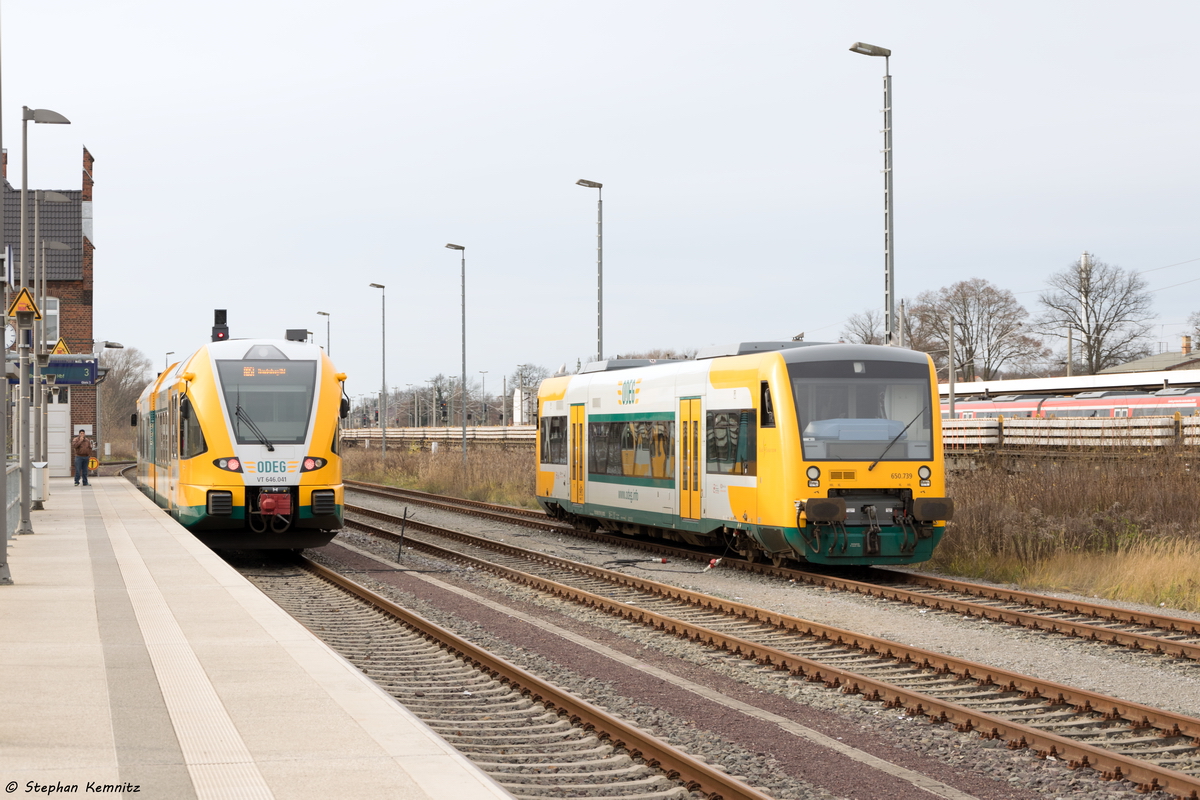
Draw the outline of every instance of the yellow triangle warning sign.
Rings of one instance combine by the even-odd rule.
[[[60,338],[52,350],[50,355],[69,355],[70,351],[68,346],[63,338]]]
[[[11,317],[20,312],[33,312],[35,320],[41,320],[42,317],[31,294],[27,288],[24,286],[13,300],[8,309],[7,315]]]

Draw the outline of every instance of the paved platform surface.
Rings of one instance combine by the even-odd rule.
[[[0,586],[0,780],[9,796],[69,793],[146,798],[434,798],[438,800],[511,797],[366,677],[283,612],[122,478],[94,478],[87,488],[52,478],[46,510],[32,513],[33,534],[14,538],[9,550],[14,586]]]

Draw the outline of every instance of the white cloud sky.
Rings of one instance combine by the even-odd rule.
[[[1200,22],[1200,6],[1190,2],[925,3],[679,2],[212,2],[196,5],[65,0],[54,4],[10,3],[3,6],[3,113],[11,181],[19,183],[21,104],[54,109],[73,119],[70,127],[30,126],[31,188],[78,188],[81,144],[96,156],[96,336],[139,347],[161,365],[165,351],[188,352],[207,340],[214,308],[228,308],[232,336],[276,335],[303,326],[325,343],[325,311],[332,313],[332,354],[354,395],[378,390],[380,298],[369,282],[387,284],[388,384],[398,386],[460,371],[459,262],[447,241],[467,245],[468,374],[486,370],[491,389],[519,363],[572,366],[595,350],[595,191],[574,185],[580,177],[605,183],[605,353],[772,338],[836,339],[848,315],[883,304],[881,115],[883,62],[847,51],[858,40],[891,48],[895,91],[896,286],[899,298],[979,275],[1012,292],[1033,312],[1046,275],[1069,266],[1086,249],[1109,263],[1144,271],[1200,257],[1195,142],[1200,116],[1190,38]],[[1156,338],[1176,349],[1188,314],[1200,309],[1200,281],[1156,292]],[[1154,290],[1200,277],[1195,262],[1147,274]]]

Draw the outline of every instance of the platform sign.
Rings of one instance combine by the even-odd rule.
[[[97,357],[88,355],[50,357],[48,366],[41,368],[40,375],[54,375],[56,385],[95,385],[99,374]],[[9,383],[14,385],[18,382],[17,378],[16,359],[9,355],[8,364],[10,368]]]
[[[32,313],[35,320],[42,320],[42,315],[37,307],[32,295],[26,287],[22,287],[20,291],[12,301],[6,314],[10,317],[14,317],[19,313]]]

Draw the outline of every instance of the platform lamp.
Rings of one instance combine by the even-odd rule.
[[[588,188],[596,188],[598,192],[597,211],[597,348],[596,361],[603,361],[603,282],[602,278],[603,252],[602,183],[584,179],[579,179],[575,184]]]
[[[321,311],[317,311],[316,313],[326,317],[327,325],[327,337],[326,354],[331,356],[330,331],[330,313]]]
[[[101,386],[108,373],[108,368],[100,369],[98,364],[98,373],[96,383],[96,415],[95,438],[101,454],[103,453],[104,445],[100,435],[102,428],[101,423],[102,419]],[[124,349],[124,345],[118,342],[103,340],[94,340],[92,350],[93,354],[102,354],[104,349]]]
[[[380,406],[379,410],[380,418],[382,447],[381,452],[382,456],[386,458],[386,443],[387,430],[386,409],[385,405],[386,401],[386,293],[384,284],[370,283],[370,288],[377,288],[381,290],[381,383]]]
[[[461,338],[462,344],[460,413],[462,426],[462,461],[465,469],[467,462],[466,435],[466,387],[465,383],[466,369],[466,315],[465,292],[465,246],[449,243],[444,246],[449,249],[460,251],[461,256],[462,334]]]
[[[39,222],[41,202],[71,202],[70,198],[56,191],[35,191],[35,237],[40,245],[40,252],[35,273],[35,294],[37,304],[42,313],[43,321],[35,321],[35,358],[40,367],[48,366],[48,356],[46,350],[45,319],[48,314],[48,308],[46,290],[46,250],[67,251],[72,250],[71,246],[58,241],[40,239]],[[39,390],[36,403],[38,410],[35,415],[35,461],[48,461],[48,406],[46,400],[46,393]],[[61,315],[56,323],[55,340],[59,338],[61,330]]]
[[[18,325],[21,353],[19,417],[20,453],[20,519],[16,534],[30,534],[34,532],[30,521],[31,499],[30,473],[31,467],[29,432],[29,415],[32,393],[32,371],[30,363],[30,346],[33,328],[33,314],[29,314],[27,320],[22,320],[22,314],[18,312]],[[20,251],[21,263],[19,283],[23,288],[31,277],[35,263],[30,261],[32,246],[28,241],[29,234],[27,209],[28,203],[28,122],[51,124],[70,124],[70,120],[57,112],[47,109],[31,109],[26,106],[22,108],[22,185],[20,199]]]
[[[890,57],[891,53],[889,49],[857,41],[849,49],[853,52],[874,57],[883,57],[885,61],[884,92],[884,168],[885,184],[884,188],[885,200],[885,345],[896,345],[897,331],[894,297],[894,237],[892,125],[892,82],[890,72]]]

